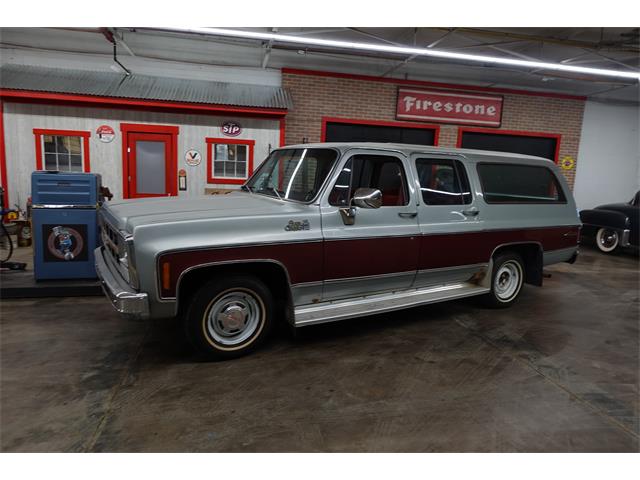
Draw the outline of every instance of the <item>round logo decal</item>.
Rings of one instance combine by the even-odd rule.
[[[185,154],[185,163],[190,166],[194,167],[200,165],[201,161],[201,156],[200,152],[194,149],[190,149],[192,150],[188,150]]]
[[[223,135],[230,136],[234,137],[239,135],[242,131],[242,127],[239,123],[231,121],[227,121],[222,124],[221,130]]]
[[[561,159],[560,165],[562,169],[566,170],[570,170],[574,167],[575,163],[575,160],[570,156],[566,156]]]
[[[53,227],[51,234],[48,236],[47,247],[50,253],[55,257],[59,259],[68,261],[72,260],[81,253],[84,245],[84,241],[81,235],[73,228],[60,226]]]
[[[106,143],[110,143],[115,137],[115,132],[112,127],[106,125],[102,125],[97,128],[96,133],[100,141]]]

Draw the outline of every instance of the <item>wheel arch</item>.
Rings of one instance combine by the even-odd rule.
[[[543,280],[543,248],[540,242],[528,241],[526,242],[517,242],[498,245],[493,251],[490,258],[490,267],[489,272],[493,272],[493,260],[498,255],[507,252],[513,252],[519,254],[524,263],[524,282],[536,286],[542,286]]]
[[[215,275],[242,274],[255,276],[263,282],[271,292],[278,311],[283,313],[286,320],[291,321],[293,317],[293,308],[290,277],[286,268],[282,263],[276,260],[267,259],[261,260],[253,259],[249,260],[234,260],[209,263],[190,267],[180,274],[176,284],[176,311],[178,315],[182,313],[189,298],[196,289],[205,282],[212,279]]]

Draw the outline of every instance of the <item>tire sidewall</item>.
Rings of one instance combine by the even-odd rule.
[[[618,247],[620,242],[620,234],[616,230],[608,228],[599,228],[596,234],[596,243],[597,247],[601,252],[606,253],[611,253],[615,251]],[[606,231],[612,231],[616,236],[616,242],[614,246],[608,249],[604,247],[601,243],[601,238]]]
[[[497,256],[494,261],[491,283],[491,303],[498,307],[507,307],[513,304],[518,298],[523,287],[525,274],[524,264],[520,255],[513,253],[508,253]],[[515,292],[506,300],[499,297],[495,291],[495,284],[497,275],[503,265],[508,262],[511,262],[515,264],[519,271],[519,283]]]
[[[183,319],[187,338],[197,352],[207,358],[218,359],[236,358],[252,351],[260,345],[268,335],[272,327],[274,310],[272,295],[264,283],[255,277],[247,275],[231,275],[222,280],[213,280],[206,283],[188,300]],[[261,317],[254,333],[240,344],[231,346],[219,343],[208,332],[207,318],[210,310],[217,300],[230,291],[240,291],[252,295],[258,303],[261,311]]]

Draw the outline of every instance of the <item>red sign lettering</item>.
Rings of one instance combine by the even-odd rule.
[[[396,115],[397,119],[467,124],[499,127],[501,123],[503,97],[494,96],[421,90],[405,88],[399,88]]]

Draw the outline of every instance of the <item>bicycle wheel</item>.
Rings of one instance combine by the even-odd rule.
[[[11,258],[13,250],[13,244],[8,232],[1,220],[0,221],[0,262],[3,263],[7,261]]]

